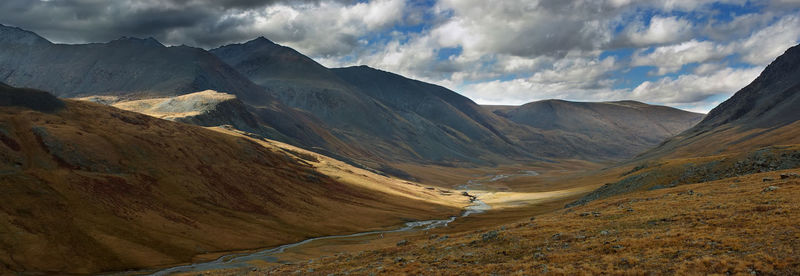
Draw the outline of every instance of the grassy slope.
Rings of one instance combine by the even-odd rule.
[[[405,185],[392,191],[357,184],[359,177],[379,177],[339,163],[337,173],[315,168],[313,162],[303,161],[273,147],[264,147],[263,143],[184,124],[171,122],[91,103],[67,100],[65,109],[51,113],[43,113],[20,107],[0,107],[0,189],[0,270],[82,273],[156,266],[192,261],[199,254],[212,258],[208,253],[274,246],[316,236],[355,232],[395,225],[409,219],[425,219],[455,214],[464,200],[457,196],[446,196],[416,185],[394,180],[383,180],[386,185]]]
[[[319,275],[353,273],[357,274],[416,275],[482,275],[493,273],[504,275],[528,275],[546,272],[557,275],[581,273],[642,274],[648,272],[664,274],[746,274],[751,273],[787,275],[800,273],[800,260],[796,253],[800,248],[800,228],[796,223],[800,217],[800,205],[796,200],[800,195],[800,179],[780,180],[777,171],[667,189],[629,194],[592,202],[584,206],[550,213],[526,220],[495,227],[453,234],[442,242],[438,238],[411,240],[409,245],[324,258],[311,262],[267,268],[270,273],[285,274],[312,269]],[[779,179],[768,183],[761,182],[764,177]],[[778,187],[776,191],[762,192],[768,186]],[[490,231],[497,231],[493,238]]]
[[[658,147],[630,161],[617,165],[617,169],[624,169],[622,173],[613,180],[574,203],[578,204],[604,197],[638,191],[711,181],[736,176],[793,168],[800,168],[800,121],[780,127],[767,129],[752,129],[746,130],[733,126],[720,127],[714,130],[687,137],[687,132],[672,138]],[[597,176],[610,176],[607,171]]]

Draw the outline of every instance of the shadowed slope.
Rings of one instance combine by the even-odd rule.
[[[17,106],[24,107],[43,112],[53,112],[64,107],[64,103],[49,93],[32,89],[20,89],[14,88],[3,83],[0,83],[0,107],[9,106]]]
[[[238,112],[252,112],[266,128],[275,130],[268,133],[268,137],[307,147],[318,147],[337,152],[351,154],[358,151],[338,140],[310,114],[287,107],[272,97],[268,91],[252,82],[212,54],[202,49],[185,46],[166,47],[154,39],[123,38],[106,43],[78,44],[74,45],[54,44],[29,31],[0,25],[0,80],[12,86],[28,87],[50,91],[58,97],[100,96],[112,96],[127,100],[170,97],[209,89],[235,95],[247,105],[247,109]],[[236,122],[223,122],[230,125]]]
[[[275,44],[262,37],[243,44],[227,45],[211,51],[246,76],[271,91],[272,95],[288,105],[312,113],[326,124],[338,138],[368,150],[370,154],[360,157],[374,161],[440,163],[449,164],[463,162],[490,164],[503,161],[507,158],[531,158],[494,129],[493,114],[487,114],[471,101],[449,90],[389,73],[364,67],[335,69],[328,69],[290,48]]]
[[[33,33],[18,29],[0,25],[0,38],[0,45],[5,50],[0,53],[0,80],[12,86],[29,87],[50,91],[58,97],[70,97],[92,95],[107,95],[145,97],[183,94],[189,91],[197,91],[209,89],[234,93],[243,98],[265,101],[263,90],[204,50],[185,46],[166,47],[152,38],[142,39],[125,37],[106,43],[81,44],[77,45],[53,44]]]

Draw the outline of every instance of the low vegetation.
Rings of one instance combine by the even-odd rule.
[[[800,224],[800,202],[800,181],[792,170],[729,178],[711,182],[622,195],[500,226],[472,231],[412,240],[405,245],[378,250],[337,255],[307,262],[241,271],[222,271],[218,274],[242,273],[257,274],[265,273],[329,275],[410,274],[506,275],[565,274],[587,273],[636,274],[654,273],[671,274],[746,274],[795,275],[800,273],[800,257],[795,253],[800,251]]]

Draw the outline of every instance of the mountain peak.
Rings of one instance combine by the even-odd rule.
[[[246,44],[277,44],[268,39],[263,36],[259,36],[259,37],[245,43]]]
[[[166,47],[164,45],[159,42],[159,41],[152,37],[143,38],[131,37],[124,36],[110,42],[111,43],[132,43],[150,46],[162,47]]]
[[[41,44],[52,44],[51,42],[40,36],[30,31],[25,30],[17,27],[13,27],[0,24],[0,43],[12,43],[28,45]]]
[[[786,76],[797,72],[800,67],[800,43],[788,49],[780,56],[776,58],[773,62],[768,65],[757,79],[762,79],[765,81],[771,81],[780,78],[786,77]]]

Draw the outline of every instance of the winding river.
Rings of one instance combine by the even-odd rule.
[[[252,253],[243,253],[227,255],[221,257],[213,261],[173,267],[152,273],[151,275],[168,275],[176,273],[194,272],[224,269],[253,267],[252,261],[259,261],[276,262],[279,260],[274,255],[282,253],[291,248],[322,240],[341,239],[390,233],[427,230],[446,226],[457,219],[459,217],[454,216],[446,219],[408,222],[399,228],[388,230],[363,232],[346,235],[338,235],[326,236],[308,239],[295,243],[280,246]],[[466,207],[460,217],[466,217],[473,214],[477,214],[485,212],[491,209],[491,206],[478,199],[482,193],[477,189],[485,187],[483,182],[492,182],[513,176],[524,175],[536,175],[536,172],[530,171],[525,171],[521,174],[501,175],[489,175],[487,180],[482,181],[478,180],[470,180],[464,184],[455,187],[464,191],[466,196],[470,196],[472,204]],[[476,194],[469,194],[476,190]]]

